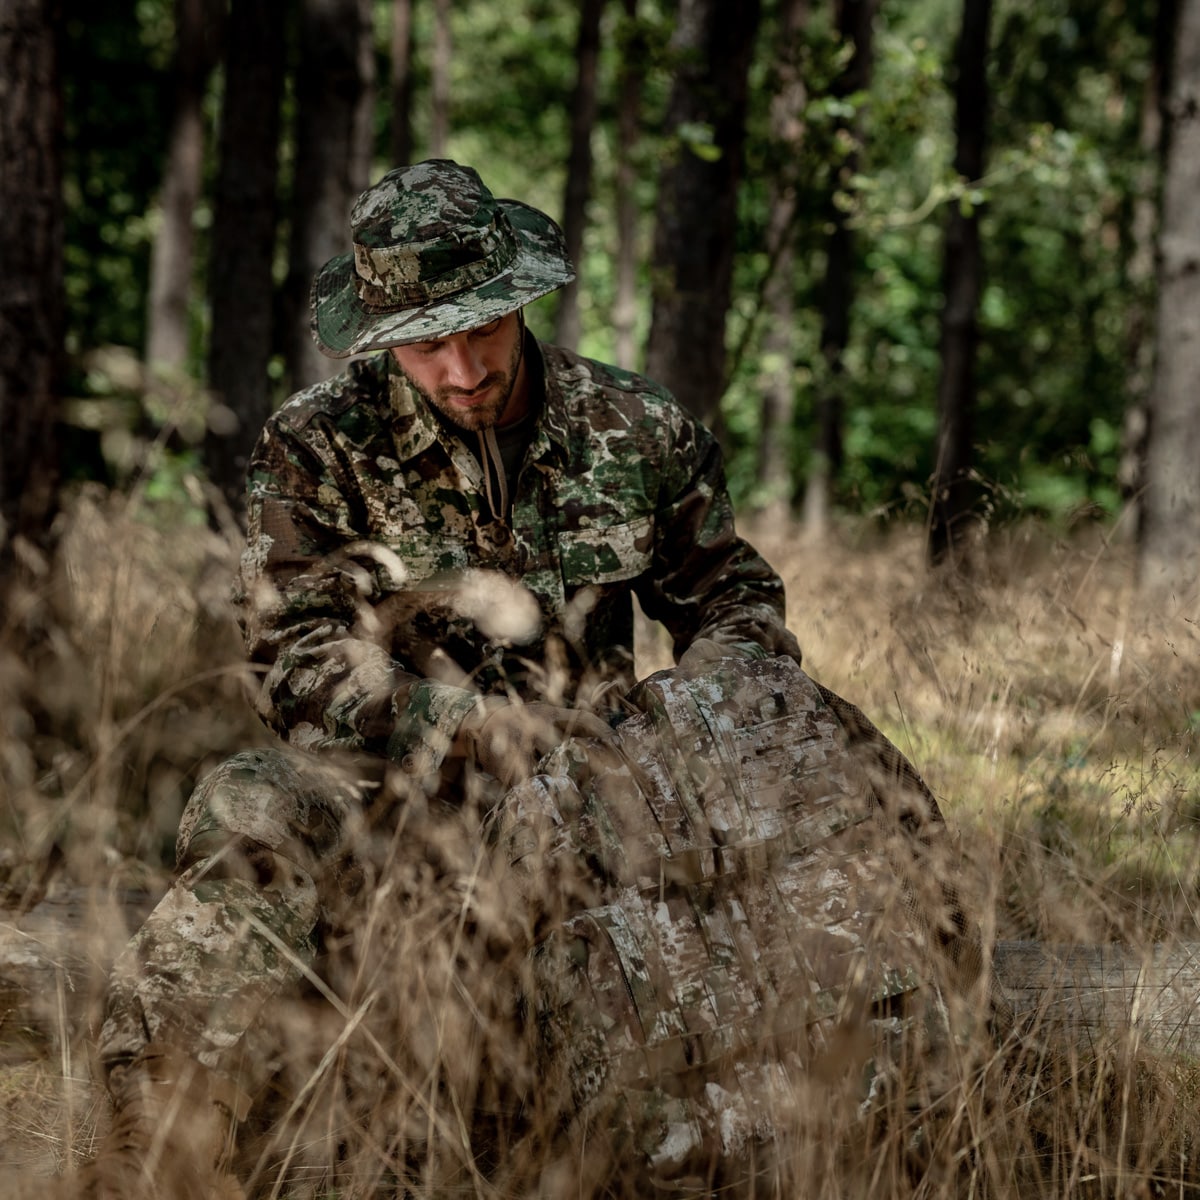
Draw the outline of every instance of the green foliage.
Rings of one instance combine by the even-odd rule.
[[[106,343],[140,348],[143,336],[146,283],[152,234],[149,216],[152,198],[160,183],[171,107],[169,69],[173,23],[170,0],[141,0],[135,5],[108,0],[86,5],[70,0],[64,6],[62,72],[65,88],[66,285],[70,349],[78,353]]]
[[[567,140],[568,101],[574,81],[574,48],[577,8],[554,0],[532,0],[528,3],[454,5],[450,157],[476,165],[497,195],[515,196],[553,212],[560,210]],[[432,5],[415,5],[418,38],[422,36],[422,20],[431,18]],[[428,133],[418,124],[418,142],[428,146]],[[428,104],[418,103],[418,115],[428,110]]]
[[[1057,519],[1118,510],[1117,444],[1150,283],[1131,275],[1133,205],[1153,180],[1154,165],[1138,142],[1142,92],[1151,71],[1152,4],[996,1],[993,18],[992,99],[987,173],[981,181],[955,178],[951,74],[960,0],[884,0],[875,27],[873,74],[868,88],[847,94],[837,83],[848,57],[826,6],[812,6],[796,55],[807,96],[799,163],[788,162],[770,139],[768,118],[779,39],[776,4],[766,0],[752,83],[730,341],[734,354],[723,412],[736,499],[750,499],[757,480],[761,385],[761,308],[772,179],[786,166],[800,179],[795,220],[796,494],[807,473],[818,396],[830,382],[820,351],[826,242],[836,213],[848,223],[857,256],[850,340],[836,383],[845,409],[845,458],[835,496],[848,509],[892,515],[912,510],[931,474],[939,368],[943,228],[953,204],[982,220],[986,276],[979,317],[977,465],[992,516],[1030,512]],[[170,112],[173,11],[169,0],[103,0],[86,8],[71,0],[65,11],[67,278],[71,350],[78,355],[108,343],[136,350],[142,344],[149,252]],[[450,156],[476,164],[497,191],[561,213],[579,7],[564,0],[475,0],[454,7]],[[674,5],[646,0],[632,22],[619,5],[607,5],[603,23],[592,199],[580,275],[584,351],[611,358],[616,238],[614,223],[615,123],[621,67],[634,55],[645,69],[641,139],[636,149],[641,268],[646,271],[660,162],[678,140],[695,153],[711,153],[711,133],[702,121],[671,131],[663,120],[673,75]],[[433,6],[417,4],[413,42],[417,154],[427,153]],[[386,144],[389,4],[376,0],[379,145]],[[204,362],[203,238],[209,212],[205,198],[197,215],[196,364]],[[549,331],[552,300],[530,315],[539,333]],[[649,286],[636,321],[643,339],[649,324]],[[214,90],[208,117],[215,128],[220,91]],[[285,183],[290,148],[282,146]]]
[[[839,500],[854,511],[902,514],[926,488],[932,469],[938,383],[943,232],[951,204],[981,219],[986,282],[979,313],[976,443],[984,509],[989,518],[1033,514],[1059,520],[1087,513],[1107,518],[1119,509],[1117,432],[1127,405],[1136,326],[1148,283],[1129,280],[1130,210],[1150,166],[1138,141],[1138,119],[1151,56],[1147,6],[1084,5],[1068,0],[1036,7],[998,0],[994,15],[990,143],[986,176],[972,181],[955,178],[950,71],[961,11],[955,0],[928,0],[915,4],[884,3],[875,34],[875,66],[869,91],[842,96],[834,84],[846,52],[819,20],[811,20],[801,52],[808,91],[796,233],[797,376],[814,396],[798,394],[799,480],[805,475],[815,399],[829,383],[818,353],[825,244],[833,211],[845,214],[858,261],[850,340],[836,385],[845,407],[845,463],[835,486]],[[766,133],[764,97],[752,117],[738,287],[743,310],[760,284],[769,177],[777,168]],[[755,365],[737,362],[725,408],[734,459],[732,478],[753,487],[756,429]],[[734,343],[744,322],[757,319],[741,311],[734,322]],[[763,55],[775,50],[768,24]]]
[[[687,151],[706,162],[716,162],[721,156],[721,150],[714,142],[715,131],[710,124],[702,122],[684,122],[676,128],[675,133],[680,143]]]

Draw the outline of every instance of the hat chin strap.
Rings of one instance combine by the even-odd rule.
[[[520,372],[523,362],[526,327],[523,308],[517,309],[518,325],[519,351],[514,374],[514,380]]]
[[[483,469],[485,496],[494,517],[501,520],[507,520],[510,502],[509,487],[507,471],[497,435],[498,423],[478,430],[479,455]],[[519,350],[513,375],[515,380],[520,371],[523,362],[526,325],[522,309],[517,309]],[[523,416],[511,424],[518,425],[527,418]]]
[[[493,517],[498,520],[507,520],[509,504],[507,473],[498,442],[495,425],[478,430],[479,454],[483,471],[486,498]]]
[[[523,364],[526,326],[522,308],[515,311],[518,318],[518,353],[515,363],[513,373],[514,386]],[[495,425],[504,428],[498,419]],[[510,422],[511,425],[518,422]]]

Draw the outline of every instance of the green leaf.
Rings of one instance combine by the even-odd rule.
[[[723,156],[720,147],[715,144],[713,126],[703,122],[683,122],[677,128],[677,135],[684,146],[692,153],[702,160],[708,162],[715,162]]]

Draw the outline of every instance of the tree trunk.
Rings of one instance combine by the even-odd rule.
[[[61,409],[64,355],[63,214],[62,187],[62,104],[58,34],[62,19],[56,0],[7,0],[0,12],[0,236],[0,456],[0,588],[8,581],[8,563],[16,538],[45,546],[59,495],[56,426]]]
[[[219,52],[223,7],[210,0],[175,0],[176,46],[172,76],[174,87],[172,126],[159,200],[162,221],[151,251],[145,358],[147,365],[165,368],[172,373],[182,373],[187,366],[190,344],[190,313],[192,294],[194,235],[193,219],[203,180],[205,137],[203,106],[206,87]]]
[[[1197,586],[1197,556],[1200,551],[1200,265],[1200,107],[1200,0],[1180,0],[1176,16],[1173,62],[1167,109],[1167,152],[1160,225],[1156,354],[1153,390],[1151,395],[1144,514],[1139,551],[1141,579],[1146,588],[1191,594]]]
[[[749,67],[761,8],[757,0],[733,4],[718,0],[681,0],[674,43],[677,65],[666,125],[676,139],[675,152],[660,178],[652,268],[654,283],[646,373],[672,391],[698,418],[716,428],[726,380],[725,320],[730,302],[738,191],[741,177]]]
[[[978,206],[955,205],[950,213],[944,245],[941,368],[938,394],[939,428],[927,550],[930,563],[965,566],[972,516],[973,426],[976,395],[974,374],[977,338],[977,313],[983,272]],[[964,0],[962,25],[956,57],[956,142],[955,171],[967,184],[982,177],[985,161],[988,90],[986,77],[991,0]]]
[[[600,24],[605,0],[581,0],[576,57],[577,73],[570,113],[570,140],[563,208],[563,229],[567,254],[575,267],[576,278],[559,292],[554,342],[570,349],[577,349],[581,331],[578,301],[579,280],[583,264],[583,251],[593,163],[591,140],[597,112],[597,72],[600,44]]]
[[[268,367],[272,351],[274,293],[272,267],[275,250],[280,112],[285,64],[285,25],[278,6],[261,4],[254,0],[233,0],[230,10],[225,92],[219,143],[219,164],[215,189],[210,271],[211,333],[209,361],[210,414],[204,449],[206,466],[215,490],[214,505],[225,504],[233,517],[240,520],[244,504],[245,472],[253,446],[273,403]]]
[[[642,96],[645,79],[647,55],[644,32],[637,16],[637,0],[623,0],[624,13],[619,32],[620,62],[618,86],[617,137],[615,178],[616,252],[613,320],[616,364],[627,370],[636,370],[637,271],[639,260],[639,214],[636,196],[637,171],[635,161],[640,134]]]
[[[413,160],[413,141],[412,30],[415,0],[393,0],[391,40],[390,145],[390,167],[409,165]]]
[[[822,324],[820,343],[821,358],[816,393],[816,435],[810,461],[804,506],[806,527],[812,534],[823,534],[827,529],[835,485],[843,463],[844,396],[843,391],[844,357],[850,334],[850,314],[854,297],[855,244],[845,207],[839,201],[839,193],[850,184],[859,167],[860,122],[856,118],[838,120],[838,131],[847,134],[846,143],[852,147],[838,163],[832,177],[826,219],[831,229],[826,245],[826,263],[821,302]],[[848,61],[832,87],[833,97],[843,100],[869,88],[873,69],[873,33],[880,0],[839,0],[836,13],[840,45],[853,47]],[[841,144],[842,137],[835,137],[834,146]]]
[[[1126,389],[1128,399],[1122,427],[1121,457],[1118,466],[1118,481],[1127,510],[1117,532],[1127,540],[1139,540],[1142,522],[1142,495],[1145,485],[1149,398],[1154,366],[1153,294],[1159,209],[1159,187],[1166,155],[1164,109],[1171,74],[1170,61],[1173,45],[1174,2],[1159,4],[1155,16],[1154,58],[1142,89],[1139,134],[1139,162],[1130,199],[1130,217],[1126,237],[1129,244],[1125,273],[1127,363],[1129,367]]]
[[[446,156],[450,128],[452,43],[451,12],[451,0],[434,0],[434,24],[433,51],[431,59],[431,81],[430,154],[432,158],[441,158]]]
[[[334,374],[345,365],[320,353],[310,332],[310,290],[317,271],[332,257],[350,249],[349,214],[355,197],[367,186],[371,160],[374,69],[370,0],[303,0],[300,9],[300,64],[295,76],[296,104],[295,162],[288,278],[285,285],[283,338],[289,388],[295,391]]]
[[[762,417],[759,444],[760,516],[771,527],[777,527],[790,519],[793,489],[792,460],[795,403],[794,250],[799,161],[804,134],[804,110],[807,92],[800,70],[800,42],[808,17],[808,0],[783,0],[777,16],[778,26],[770,118],[773,175],[770,186],[767,240],[769,273],[764,292],[767,325],[763,341]]]

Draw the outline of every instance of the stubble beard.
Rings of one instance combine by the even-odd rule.
[[[472,393],[465,393],[458,389],[440,388],[431,393],[422,387],[401,367],[401,371],[410,386],[434,409],[455,427],[470,432],[476,432],[496,425],[510,401],[515,385],[522,352],[523,328],[515,340],[510,360],[505,370],[490,372]],[[485,391],[499,385],[494,397],[485,404],[469,408],[464,408],[454,405],[451,398]]]

